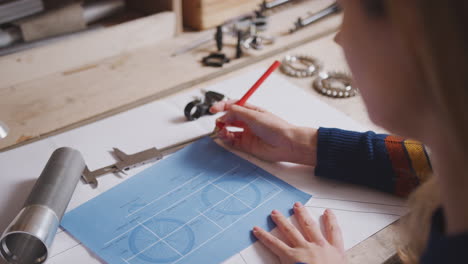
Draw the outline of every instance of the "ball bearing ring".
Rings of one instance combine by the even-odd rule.
[[[352,79],[350,75],[344,73],[338,72],[321,72],[318,76],[314,81],[312,86],[316,90],[324,95],[337,98],[343,98],[355,96],[357,93],[357,89],[352,86]]]
[[[330,72],[322,71],[322,65],[318,60],[313,57],[304,55],[288,55],[282,60],[281,71],[287,75],[295,77],[307,77],[316,76],[312,84],[313,88],[321,94],[334,98],[345,98],[355,96],[358,92],[357,88],[352,85],[352,78],[349,74],[341,72]]]
[[[287,55],[282,62],[281,70],[286,74],[290,76],[297,77],[307,77],[314,76],[321,68],[320,62],[314,58],[309,56],[301,55],[294,56],[292,55]],[[303,67],[296,66],[297,62],[303,65]]]

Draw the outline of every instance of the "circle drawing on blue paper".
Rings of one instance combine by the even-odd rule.
[[[195,242],[195,236],[192,229],[182,221],[176,219],[166,218],[161,218],[159,219],[152,219],[145,222],[145,226],[139,226],[131,232],[128,240],[129,244],[129,248],[133,254],[135,254],[137,258],[150,263],[163,263],[172,262],[181,257],[178,253],[185,254],[191,251]],[[177,233],[177,244],[178,252],[171,250],[159,253],[151,252],[151,244],[147,244],[149,231],[145,227],[152,230],[156,234],[161,238]],[[154,244],[164,243],[162,240]],[[165,247],[169,249],[169,245]],[[154,227],[157,230],[153,230]]]
[[[218,182],[215,184],[230,186],[233,182],[235,186],[240,184],[238,183],[242,183],[242,190],[235,190],[234,193],[235,199],[227,199],[221,202],[213,198],[213,195],[209,195],[218,187],[211,186],[211,185],[203,189],[202,194],[202,200],[204,204],[210,207],[214,206],[216,204],[214,208],[215,211],[226,215],[239,215],[244,214],[252,210],[252,208],[256,208],[260,204],[262,197],[261,192],[258,187],[254,184],[243,180],[233,179],[226,179]],[[250,208],[244,205],[239,208],[239,203],[243,203],[251,207]],[[236,201],[235,197],[236,198],[242,201]],[[249,185],[245,187],[246,183]]]

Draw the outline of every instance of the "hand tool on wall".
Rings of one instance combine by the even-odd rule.
[[[338,13],[342,10],[338,3],[333,3],[331,5],[316,13],[304,18],[299,17],[295,23],[294,22],[294,26],[291,30],[290,28],[290,33],[293,33],[320,20],[325,18],[331,15]]]
[[[254,14],[250,13],[249,14],[238,17],[227,21],[221,25],[217,27],[213,38],[213,31],[210,32],[189,44],[182,47],[173,52],[171,55],[173,57],[180,55],[195,49],[205,44],[209,43],[213,41],[213,39],[216,40],[217,45],[222,42],[224,33],[228,35],[235,36],[238,29],[237,30],[238,25],[242,24],[246,22],[250,24],[251,19],[254,17]]]
[[[265,1],[260,5],[259,10],[254,11],[246,14],[229,20],[222,24],[223,28],[223,33],[236,37],[239,30],[248,30],[252,24],[256,29],[257,32],[266,30],[267,25],[267,21],[265,16],[265,12],[272,10],[287,3],[300,1],[302,0],[277,0],[273,1]],[[171,56],[174,57],[184,53],[188,52],[201,46],[212,41],[213,40],[212,33],[210,33],[187,45],[176,50]],[[269,44],[273,43],[272,38],[267,37],[263,37],[264,39],[263,44]]]

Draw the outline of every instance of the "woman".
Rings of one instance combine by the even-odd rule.
[[[468,117],[464,109],[468,106],[468,19],[468,2],[451,0],[340,0],[344,15],[341,31],[336,35],[336,41],[342,48],[373,122],[398,135],[419,140],[431,150],[431,159],[434,175],[413,194],[414,208],[409,221],[408,246],[402,249],[404,262],[426,263],[468,263],[468,257],[462,255],[468,248]],[[230,132],[225,129],[219,131],[219,138],[236,148],[270,161],[287,161],[316,166],[316,175],[372,186],[404,196],[425,180],[428,170],[419,165],[426,157],[420,144],[395,137],[322,128],[318,130],[294,126],[264,110],[253,106],[240,107],[231,103],[219,103],[211,108],[212,112],[228,111],[220,120],[228,125],[245,128],[243,132]],[[331,211],[326,210],[323,216],[325,230],[323,234],[301,204],[296,203],[293,207],[300,226],[300,231],[287,222],[285,217],[275,210],[271,216],[287,240],[281,241],[255,226],[252,233],[284,263],[346,263],[341,233],[335,217]],[[353,176],[343,180],[344,170],[352,171]],[[413,163],[405,162],[405,158],[409,158]],[[406,169],[398,166],[407,163]]]

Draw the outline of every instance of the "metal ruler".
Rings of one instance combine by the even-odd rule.
[[[182,142],[181,142],[159,149],[154,147],[131,155],[125,153],[121,150],[117,148],[113,148],[112,154],[119,160],[116,163],[93,171],[90,171],[87,166],[82,173],[82,178],[85,183],[97,187],[98,183],[97,178],[104,175],[112,173],[115,174],[121,173],[126,174],[125,172],[133,168],[162,159],[163,157],[183,148],[188,145],[204,137],[216,138],[214,131]]]

